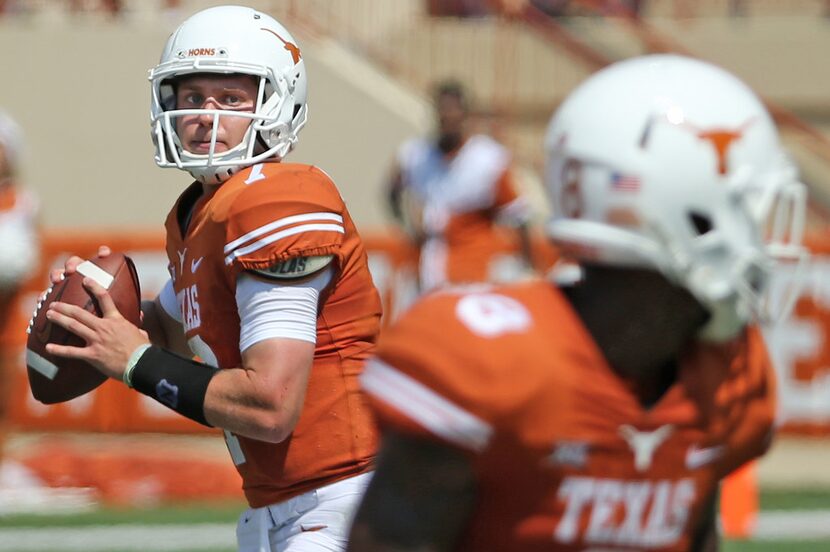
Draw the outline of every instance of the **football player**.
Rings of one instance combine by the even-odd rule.
[[[469,127],[469,100],[465,90],[458,82],[448,81],[439,84],[433,94],[437,127],[436,136],[411,139],[400,146],[388,187],[390,210],[419,250],[419,286],[424,292],[451,284],[515,280],[529,273],[533,266],[528,228],[530,212],[526,201],[518,192],[508,150],[489,136],[471,133]],[[518,242],[521,250],[521,260],[513,251],[512,241]],[[513,237],[508,228],[516,230]]]
[[[84,348],[49,347],[54,354],[89,360],[103,372],[198,423],[223,428],[231,459],[239,470],[250,507],[239,519],[237,538],[240,551],[340,550],[344,547],[351,513],[368,481],[378,438],[357,379],[376,339],[382,309],[367,266],[367,256],[353,222],[331,178],[317,167],[281,162],[295,144],[307,117],[307,79],[302,50],[288,31],[272,17],[247,7],[210,7],[188,18],[169,38],[158,65],[150,71],[152,130],[157,165],[185,170],[196,180],[177,200],[166,221],[170,280],[155,301],[143,308],[143,331],[123,320],[105,290],[93,282],[86,282],[103,307],[103,319],[58,302],[48,310],[50,319],[77,333],[87,342]],[[79,259],[69,260],[66,270],[72,272]]]
[[[12,117],[0,109],[0,464],[2,464],[2,450],[7,430],[6,421],[12,380],[19,353],[9,336],[14,335],[9,329],[15,321],[16,304],[20,289],[35,268],[39,260],[39,249],[37,224],[38,202],[34,194],[22,186],[20,179],[20,168],[23,145],[22,131]]]
[[[542,282],[441,292],[414,306],[384,337],[361,379],[385,428],[378,465],[351,532],[351,551],[707,550],[717,546],[713,504],[719,480],[743,463],[762,454],[769,446],[775,411],[775,381],[756,323],[774,317],[774,306],[766,301],[773,263],[805,259],[800,242],[806,193],[781,149],[773,121],[752,91],[731,74],[710,64],[678,56],[656,55],[621,62],[597,73],[576,89],[553,116],[546,138],[547,184],[555,207],[548,234],[567,255],[581,263],[581,279],[566,285]]]

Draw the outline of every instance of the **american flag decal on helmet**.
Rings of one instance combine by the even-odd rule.
[[[639,191],[641,184],[640,178],[636,176],[626,175],[615,171],[611,176],[611,188],[617,191],[634,192]]]

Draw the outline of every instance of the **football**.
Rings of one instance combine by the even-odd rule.
[[[95,257],[85,261],[78,266],[77,271],[51,287],[40,297],[27,330],[28,335],[26,353],[28,379],[33,396],[42,403],[50,404],[68,401],[95,389],[108,378],[85,361],[58,357],[49,354],[45,347],[47,343],[84,347],[84,340],[50,321],[46,317],[47,307],[53,302],[58,301],[79,306],[100,317],[102,313],[97,301],[82,285],[84,277],[90,277],[107,289],[121,314],[134,325],[140,325],[140,310],[141,296],[138,276],[131,258],[119,253],[113,253],[105,257]]]

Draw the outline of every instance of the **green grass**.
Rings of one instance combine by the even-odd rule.
[[[788,490],[775,489],[777,490],[763,490],[761,494],[761,510],[808,510],[817,509],[830,510],[830,492],[826,489],[810,489]]]
[[[73,526],[126,523],[139,524],[169,524],[235,522],[238,516],[246,507],[245,502],[224,501],[220,502],[200,502],[173,504],[150,508],[115,508],[111,507],[75,514],[36,515],[32,514],[0,516],[0,527],[45,526]],[[793,510],[830,509],[830,490],[764,490],[761,496],[761,505],[763,510]]]
[[[223,501],[214,503],[206,502],[173,504],[150,508],[104,508],[76,514],[52,514],[42,515],[28,514],[0,516],[0,528],[11,527],[68,527],[92,525],[132,524],[137,525],[207,523],[235,523],[238,517],[247,506],[242,502]]]
[[[198,523],[226,523],[230,525],[229,535],[232,539],[233,527],[239,515],[247,506],[244,502],[230,501],[212,503],[208,502],[171,504],[150,508],[119,508],[109,507],[76,514],[61,514],[39,515],[28,514],[0,516],[0,533],[6,528],[18,528],[44,530],[51,528],[66,528],[96,525],[107,525],[128,524],[133,525],[194,524],[194,531],[198,531]],[[187,552],[236,552],[234,547],[227,548],[217,544],[217,547],[198,549],[187,548]],[[115,546],[105,552],[134,552],[134,548],[129,551]],[[56,548],[48,548],[43,550],[29,550],[33,552],[55,552]],[[147,550],[153,550],[151,545]]]
[[[762,490],[760,501],[762,510],[830,510],[830,492],[825,489],[801,489],[797,490],[777,489]],[[830,550],[830,541],[824,540],[750,541],[725,540],[721,549],[724,552],[822,552]]]
[[[186,503],[149,508],[106,508],[77,514],[35,515],[20,515],[0,516],[0,529],[14,527],[70,527],[92,525],[135,524],[167,524],[234,523],[245,506],[242,502],[201,503]],[[762,510],[797,510],[830,509],[830,491],[806,489],[802,490],[763,490],[761,497]],[[830,541],[724,541],[721,551],[725,552],[817,552],[830,550]],[[192,552],[230,552],[234,550],[217,547]],[[110,552],[124,552],[114,547]]]
[[[745,541],[725,541],[721,549],[722,552],[821,552],[830,550],[830,542],[826,541],[793,541],[765,541],[761,542]]]

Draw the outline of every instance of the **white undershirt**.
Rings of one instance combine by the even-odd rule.
[[[308,280],[294,284],[289,281],[269,281],[243,273],[237,278],[236,300],[240,321],[240,352],[261,341],[272,338],[287,338],[316,343],[316,333],[319,296],[323,289],[333,280],[333,268],[329,266]],[[177,321],[182,322],[182,314],[170,279],[159,294],[159,302],[166,313]]]
[[[173,285],[172,279],[168,279],[158,296],[159,303],[166,314],[181,324],[183,319],[180,307],[177,300]]]

